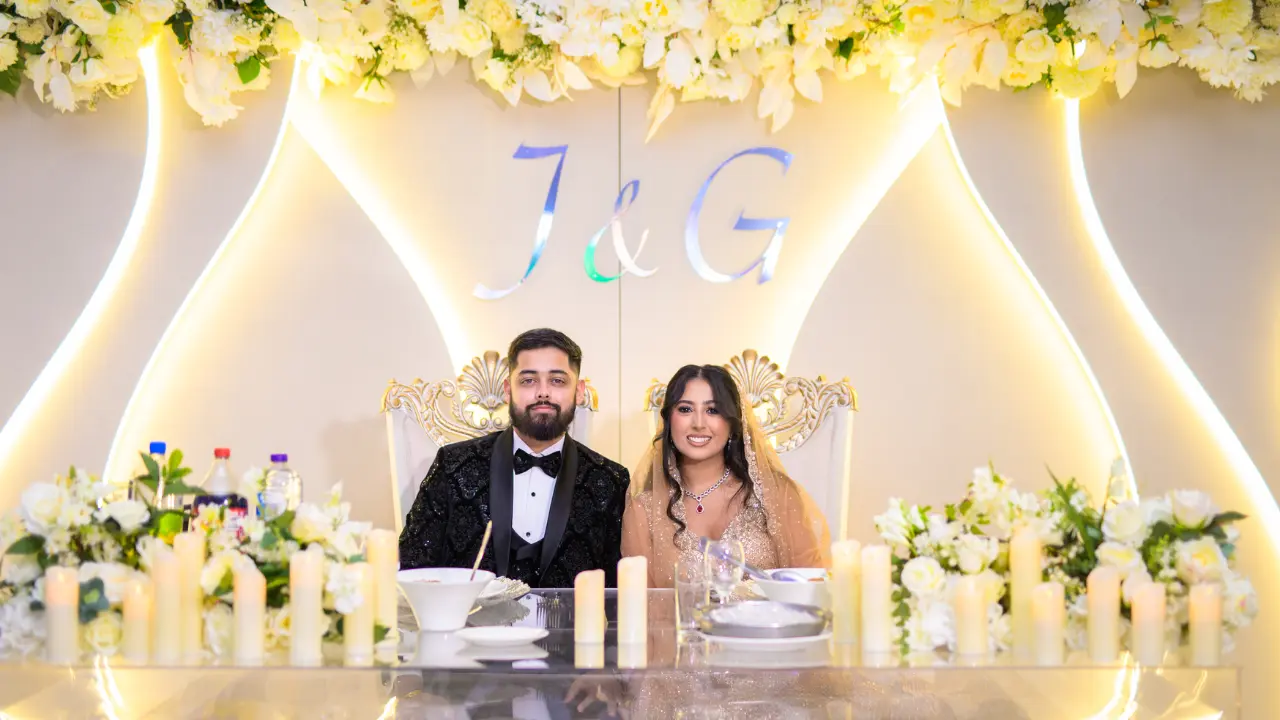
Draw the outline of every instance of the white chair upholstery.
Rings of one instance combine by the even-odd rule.
[[[475,438],[508,428],[510,421],[507,404],[503,398],[503,383],[509,375],[506,359],[489,350],[463,368],[456,380],[445,380],[428,383],[420,379],[407,386],[392,379],[383,395],[382,408],[386,418],[390,458],[394,515],[397,531],[402,530],[405,517],[411,508],[420,486],[440,447],[450,443]],[[589,444],[592,415],[598,408],[598,397],[587,380],[587,389],[583,402],[577,407],[570,433],[575,440]]]
[[[847,378],[828,383],[823,375],[813,379],[785,376],[769,358],[749,349],[730,360],[725,366],[751,404],[764,432],[782,457],[789,474],[807,490],[827,518],[834,540],[845,539],[848,527],[851,476],[853,414],[857,409],[856,393]],[[655,434],[660,421],[660,411],[666,392],[666,384],[655,378],[646,393],[645,408],[649,415],[651,431]]]

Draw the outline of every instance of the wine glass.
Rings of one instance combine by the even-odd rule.
[[[719,604],[727,604],[732,593],[742,576],[742,566],[745,561],[745,552],[740,541],[729,539],[707,543],[704,553],[704,560],[706,564],[706,575],[714,590]]]

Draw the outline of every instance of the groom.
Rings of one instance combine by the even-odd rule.
[[[488,522],[493,522],[492,539],[485,549],[480,567],[536,587],[571,588],[579,571],[603,568],[607,586],[616,586],[616,567],[620,556],[621,526],[629,479],[628,471],[566,435],[586,386],[580,378],[581,348],[563,333],[546,328],[522,332],[511,344],[507,356],[509,376],[503,387],[511,418],[512,429],[441,447],[421,485],[400,537],[401,568],[436,567],[472,567]]]

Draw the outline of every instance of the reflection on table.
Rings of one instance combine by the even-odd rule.
[[[0,711],[13,718],[380,718],[519,718],[523,720],[619,716],[633,718],[1046,718],[1240,718],[1239,673],[1236,669],[1096,667],[1075,658],[1063,667],[955,666],[942,657],[915,658],[880,668],[864,662],[855,648],[823,643],[782,652],[723,647],[695,635],[677,634],[671,591],[650,591],[648,642],[642,648],[617,646],[611,626],[616,608],[612,591],[605,601],[611,628],[602,647],[574,647],[572,591],[542,591],[472,612],[469,626],[522,625],[548,629],[547,636],[533,644],[496,650],[472,647],[452,633],[418,633],[411,611],[402,607],[400,655],[396,666],[343,669],[339,649],[325,668],[129,667],[108,661],[74,669],[15,662],[0,668]]]

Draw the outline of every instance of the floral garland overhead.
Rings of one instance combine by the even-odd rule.
[[[475,77],[515,104],[525,95],[546,103],[569,95],[570,91],[658,82],[649,111],[651,134],[680,102],[712,98],[743,102],[758,87],[758,114],[777,130],[789,122],[797,97],[821,102],[825,74],[848,80],[876,66],[899,93],[936,72],[945,100],[957,105],[967,86],[1026,88],[1041,84],[1070,99],[1089,96],[1111,81],[1122,98],[1133,87],[1139,67],[1186,66],[1214,87],[1228,87],[1240,98],[1255,102],[1280,76],[1280,0],[1092,0],[906,0],[369,0],[0,0],[0,90],[15,95],[25,76],[41,99],[66,112],[127,91],[139,76],[138,50],[160,33],[172,33],[179,51],[173,56],[188,104],[210,125],[221,125],[239,114],[238,94],[268,86],[272,61],[292,52],[307,60],[312,86],[356,84],[356,96],[375,102],[392,102],[391,73],[406,72],[419,84],[465,60]]]

